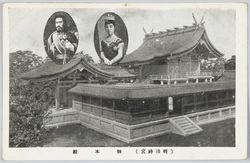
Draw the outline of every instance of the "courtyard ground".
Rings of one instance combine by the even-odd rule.
[[[214,123],[201,126],[203,130],[202,132],[184,137],[176,134],[171,133],[137,142],[128,144],[93,130],[79,124],[74,124],[58,127],[52,128],[45,134],[43,138],[45,142],[45,147],[118,147],[137,146],[135,147],[144,146],[174,146],[183,147],[187,146],[216,147],[235,147],[235,119],[230,119],[223,121]]]

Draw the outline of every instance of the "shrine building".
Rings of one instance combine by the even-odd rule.
[[[56,80],[57,84],[55,94],[55,107],[50,109],[53,114],[50,115],[51,119],[45,126],[52,127],[74,123],[80,124],[125,142],[130,143],[169,133],[173,133],[185,136],[197,133],[202,131],[202,125],[211,123],[235,117],[235,80],[233,72],[230,72],[231,78],[227,77],[226,71],[210,71],[201,69],[201,64],[203,60],[223,57],[224,55],[216,49],[210,41],[205,28],[202,24],[195,24],[192,26],[187,26],[145,35],[142,45],[130,54],[125,55],[119,64],[113,66],[99,65],[90,63],[79,54],[64,65],[58,65],[53,62],[46,62],[41,66],[26,73],[22,74],[21,78],[25,80]]]

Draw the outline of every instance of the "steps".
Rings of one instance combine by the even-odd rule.
[[[197,133],[202,131],[202,129],[189,118],[186,116],[177,116],[179,117],[174,117],[169,119],[170,123],[170,128],[172,132],[183,136],[186,136]]]

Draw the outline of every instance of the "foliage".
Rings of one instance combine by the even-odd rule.
[[[15,51],[17,52],[10,53],[9,63],[10,67],[10,77],[17,77],[18,74],[25,72],[35,67],[39,66],[44,63],[43,58],[39,56],[38,56],[31,51]]]
[[[44,143],[41,136],[47,131],[43,127],[43,120],[46,115],[48,109],[50,105],[53,105],[54,101],[54,95],[55,83],[50,81],[24,81],[18,78],[19,74],[27,71],[40,65],[44,63],[43,59],[30,51],[18,51],[10,54],[10,97],[9,101],[10,106],[9,137],[9,147],[27,147],[42,146]]]
[[[92,57],[93,56],[88,55],[90,54],[85,53],[82,51],[78,53],[76,53],[74,57],[78,58],[77,57],[83,58],[88,62],[92,64],[96,64],[95,63]]]
[[[235,68],[236,64],[235,63],[236,57],[234,54],[234,57],[233,55],[231,59],[230,57],[230,59],[226,61],[225,65],[225,69],[228,70],[235,70]]]
[[[224,70],[224,65],[226,61],[225,59],[221,57],[222,58],[218,58],[214,60],[209,60],[209,59],[207,60],[203,60],[201,63],[201,69],[203,70],[216,71],[220,70]]]

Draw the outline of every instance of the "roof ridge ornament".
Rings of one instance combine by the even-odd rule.
[[[172,29],[166,29],[166,31],[160,31],[157,33],[153,33],[153,28],[150,33],[147,32],[144,27],[142,27],[145,34],[145,37],[143,41],[147,41],[145,40],[150,39],[152,38],[165,36],[178,34],[182,34],[187,31],[193,30],[195,28],[193,35],[196,33],[199,28],[199,27],[204,26],[205,21],[204,23],[203,21],[204,17],[203,15],[202,18],[200,22],[198,24],[196,19],[194,13],[192,13],[192,18],[193,16],[194,22],[192,26],[190,26],[184,25],[183,28],[175,27],[171,30]]]
[[[197,22],[195,17],[193,13],[192,12],[192,16],[195,22],[194,24],[197,25]]]
[[[145,34],[146,36],[148,34],[145,29],[144,26],[142,27]]]
[[[202,18],[200,22],[199,23],[198,25],[197,22],[193,13],[192,12],[192,16],[195,21],[195,24],[197,27],[194,32],[193,34],[193,36],[202,25],[203,27],[205,22],[203,22],[204,16],[202,16]]]

